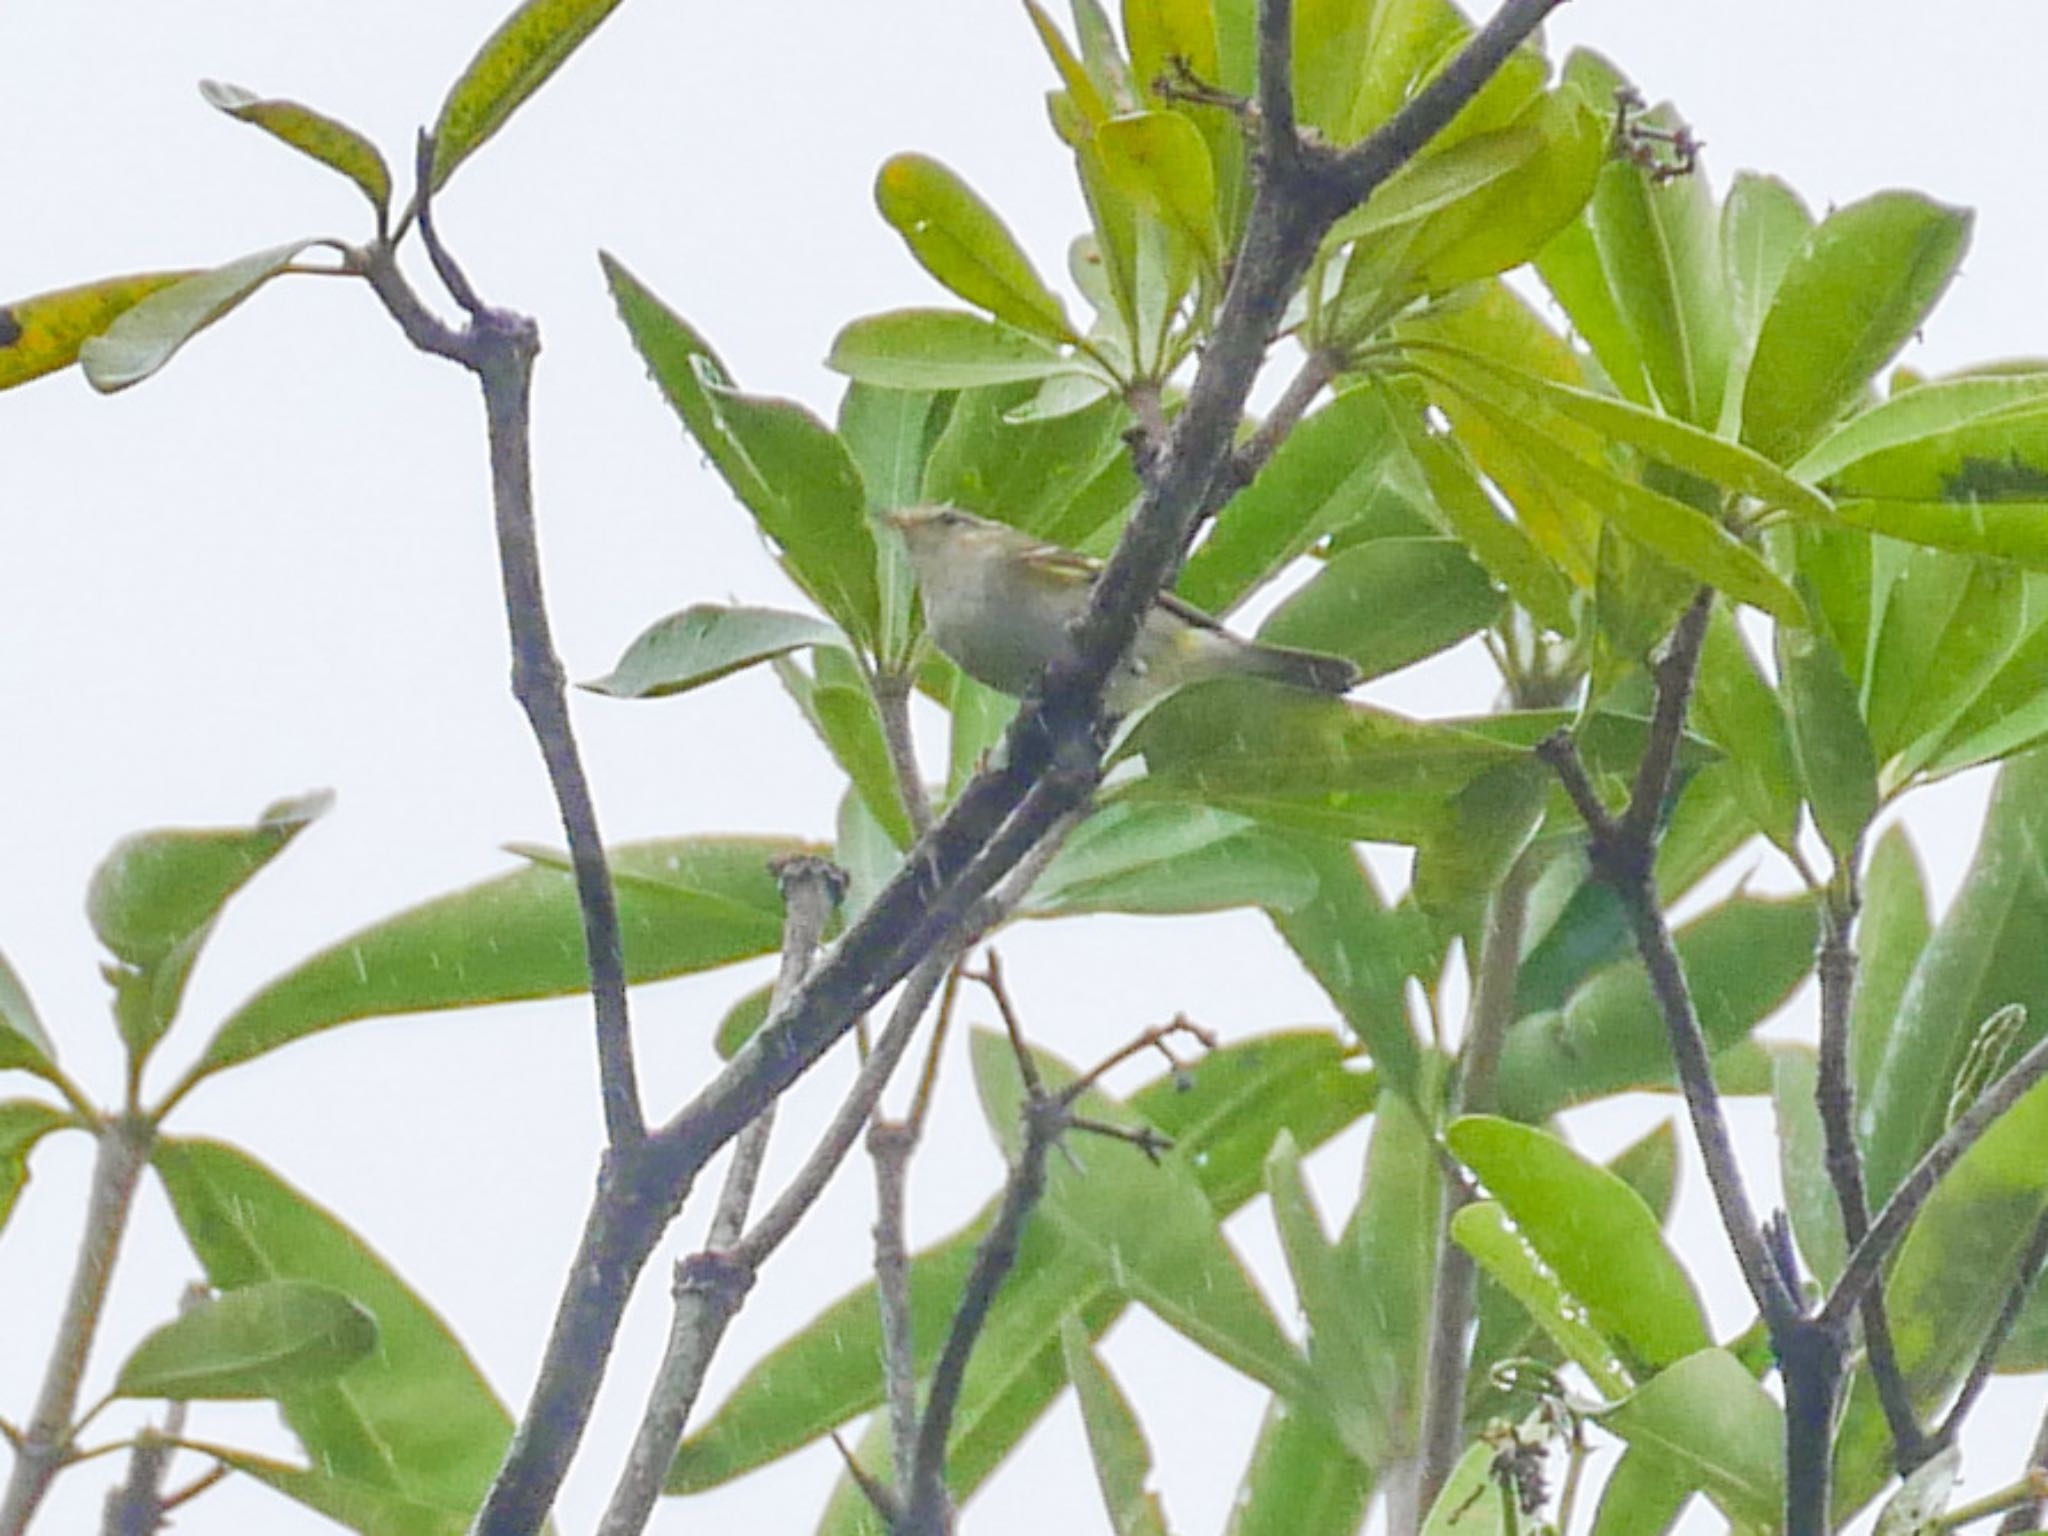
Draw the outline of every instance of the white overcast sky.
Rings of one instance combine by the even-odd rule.
[[[218,931],[160,1067],[179,1066],[216,1018],[269,973],[375,916],[506,867],[500,843],[556,837],[549,791],[509,694],[475,392],[465,375],[411,353],[359,286],[313,279],[276,284],[138,391],[103,401],[71,375],[0,400],[0,943],[27,981],[72,1073],[111,1099],[119,1067],[81,897],[91,867],[116,837],[143,826],[245,822],[274,797],[328,784],[340,805],[239,899]],[[486,297],[540,318],[537,472],[550,599],[571,675],[595,676],[649,620],[694,600],[789,601],[789,591],[649,384],[610,310],[594,254],[608,248],[709,335],[745,387],[799,397],[828,416],[838,388],[819,361],[846,318],[942,297],[872,210],[871,176],[887,153],[913,147],[948,160],[999,207],[1049,274],[1081,220],[1068,164],[1042,117],[1049,70],[1013,0],[758,0],[746,6],[631,0],[448,190],[443,227]],[[499,0],[192,0],[170,7],[102,0],[18,0],[0,9],[0,165],[8,195],[0,299],[118,272],[213,263],[299,235],[363,236],[367,218],[349,186],[201,104],[193,83],[208,76],[311,102],[373,134],[396,161],[503,8]],[[2048,11],[2035,0],[1575,1],[1551,28],[1555,44],[1593,44],[1695,122],[1717,183],[1738,167],[1782,174],[1817,208],[1904,185],[1980,211],[1964,273],[1911,357],[1924,368],[2047,349],[2039,163]],[[598,1130],[585,1008],[567,1003],[353,1026],[221,1079],[184,1105],[171,1129],[235,1139],[354,1224],[441,1308],[514,1408],[522,1401],[593,1172]],[[608,836],[733,829],[829,835],[836,785],[822,755],[765,674],[662,705],[576,703]],[[1328,1015],[1256,917],[1105,922],[1019,935],[1005,950],[1031,1026],[1080,1058],[1179,1009],[1235,1034]],[[1160,1327],[1134,1320],[1110,1348],[1155,1436],[1165,1502],[1183,1533],[1219,1528],[1260,1401]],[[87,1147],[77,1136],[48,1143],[0,1250],[0,1415],[25,1418],[76,1231]],[[859,1166],[736,1326],[713,1389],[855,1277],[870,1215]],[[1101,1527],[1068,1409],[967,1517],[985,1532]],[[670,1106],[709,1070],[708,1025],[759,969],[649,990],[637,1002],[650,1103]],[[126,1340],[168,1314],[191,1266],[155,1192],[145,1188],[88,1390],[103,1385]],[[665,1315],[658,1282],[632,1313],[612,1392],[562,1508],[564,1531],[587,1530],[605,1497]],[[998,1175],[958,1059],[913,1217],[919,1234],[949,1231]],[[836,1469],[828,1448],[699,1505],[664,1507],[655,1530],[707,1519],[803,1529]],[[1981,780],[1932,791],[1912,808],[1929,865],[1945,894],[1966,860]],[[325,1529],[261,1492],[224,1488],[181,1517],[187,1531]],[[2012,1475],[2037,1396],[1995,1397],[2010,1429],[1965,1470],[1979,1493]],[[1711,1248],[1717,1321],[1745,1320],[1695,1182],[1681,1224],[1694,1251]],[[41,1529],[88,1529],[109,1472],[72,1475]],[[265,1408],[201,1418],[206,1433],[284,1448]],[[1356,1139],[1317,1165],[1333,1210],[1355,1186]],[[1608,1149],[1669,1107],[1635,1105],[1583,1130]],[[786,1123],[816,1119],[846,1068],[835,1062]],[[1272,1240],[1257,1214],[1234,1229],[1269,1275]],[[1421,709],[1430,691],[1396,679],[1378,698]]]

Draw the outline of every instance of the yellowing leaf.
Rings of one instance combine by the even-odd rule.
[[[171,271],[110,278],[25,299],[0,309],[0,389],[7,389],[75,363],[82,343],[106,331],[122,314],[150,295],[195,275],[190,271]]]
[[[364,192],[381,218],[388,212],[392,183],[388,166],[375,144],[349,126],[293,100],[259,97],[241,87],[216,81],[201,81],[200,92],[207,102],[229,116],[257,127],[350,179]]]
[[[1059,298],[1050,291],[996,213],[944,164],[923,155],[900,154],[886,162],[877,177],[876,200],[883,217],[902,235],[921,264],[954,293],[1016,327],[1063,342],[1076,340]]]
[[[528,0],[487,39],[445,98],[435,126],[431,187],[443,186],[457,166],[499,129],[513,112],[556,71],[617,5],[620,0]]]

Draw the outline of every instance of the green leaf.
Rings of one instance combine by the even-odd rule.
[[[1555,785],[1555,777],[1545,765],[1529,757],[1499,764],[1479,775],[1450,799],[1448,822],[1419,846],[1410,896],[1423,911],[1450,920],[1477,913],[1537,833]]]
[[[1774,1051],[1772,1088],[1778,1133],[1778,1161],[1793,1232],[1809,1268],[1824,1287],[1838,1280],[1846,1255],[1847,1243],[1835,1190],[1826,1166],[1824,1135],[1816,1100],[1818,1077],[1817,1061],[1810,1050],[1785,1048]]]
[[[1667,1536],[1693,1494],[1693,1487],[1683,1474],[1638,1446],[1626,1449],[1602,1490],[1591,1536]]]
[[[343,1527],[370,1536],[463,1536],[470,1524],[471,1508],[427,1503],[395,1493],[388,1488],[332,1474],[326,1470],[295,1466],[238,1449],[202,1441],[183,1441],[182,1446],[211,1457]]]
[[[1962,1380],[2014,1286],[2021,1257],[2048,1205],[2048,1183],[2041,1174],[2048,1161],[2048,1086],[2036,1085],[1997,1121],[1939,1182],[1898,1249],[1885,1291],[1898,1361],[1917,1412],[1931,1416]],[[1889,1475],[1889,1438],[1866,1377],[1860,1377],[1845,1418],[1835,1461],[1844,1507],[1851,1508],[1875,1492]]]
[[[257,127],[354,182],[376,209],[381,224],[388,214],[392,184],[388,166],[377,146],[348,125],[295,101],[281,98],[263,98],[229,82],[201,81],[199,90],[206,101],[228,116]]]
[[[1533,413],[1548,408],[1614,442],[1627,444],[1652,459],[1684,473],[1753,498],[1769,508],[1780,508],[1816,521],[1832,521],[1835,508],[1825,495],[1748,448],[1678,419],[1617,398],[1545,379],[1475,352],[1463,354],[1458,360],[1486,372],[1498,390],[1525,400]]]
[[[1185,1072],[1170,1072],[1137,1091],[1130,1104],[1176,1143],[1218,1217],[1230,1215],[1259,1192],[1263,1160],[1275,1134],[1286,1128],[1302,1146],[1317,1146],[1372,1107],[1373,1077],[1352,1070],[1327,1032],[1299,1031],[1253,1038],[1210,1052]],[[1058,1336],[1062,1318],[1076,1311],[1097,1335],[1121,1312],[1126,1300],[1084,1253],[1041,1222],[1027,1225],[1017,1265],[993,1305],[983,1341],[970,1361],[947,1463],[955,1494],[971,1490],[1047,1408],[1065,1383]],[[788,1454],[881,1402],[878,1306],[870,1283],[842,1298],[757,1364],[680,1451],[666,1486],[672,1494],[711,1487]],[[936,1358],[978,1240],[995,1208],[991,1202],[968,1226],[915,1256],[911,1268],[912,1313],[921,1371]]]
[[[294,1386],[279,1396],[284,1416],[315,1466],[332,1476],[388,1489],[435,1507],[474,1510],[494,1476],[510,1437],[511,1422],[473,1363],[437,1315],[347,1227],[245,1154],[217,1142],[165,1139],[154,1147],[151,1158],[185,1236],[212,1286],[225,1292],[274,1281],[310,1281],[342,1293],[376,1320],[377,1348],[342,1377],[320,1385]]]
[[[1505,517],[1454,439],[1427,431],[1418,417],[1400,423],[1405,442],[1428,487],[1434,507],[1446,530],[1465,544],[1472,555],[1521,607],[1552,632],[1569,636],[1577,631],[1571,582],[1519,521]]]
[[[1360,1307],[1348,1250],[1330,1242],[1301,1172],[1299,1151],[1284,1132],[1275,1142],[1265,1165],[1267,1196],[1294,1288],[1297,1308],[1308,1325],[1307,1353],[1322,1404],[1303,1403],[1305,1411],[1317,1412],[1327,1403],[1331,1422],[1350,1454],[1369,1467],[1382,1464],[1390,1452],[1397,1406],[1388,1376],[1394,1363],[1387,1358],[1385,1334],[1369,1311]],[[1365,1283],[1378,1295],[1380,1276],[1369,1275]]]
[[[809,674],[784,657],[772,664],[781,682],[835,761],[844,770],[869,811],[896,847],[908,847],[915,837],[901,793],[879,710],[869,687],[849,658],[839,651],[818,650],[814,672]]]
[[[1317,873],[1318,891],[1315,900],[1287,911],[1268,913],[1285,941],[1324,990],[1385,1077],[1400,1092],[1411,1097],[1417,1092],[1422,1053],[1407,1011],[1405,989],[1415,949],[1418,913],[1387,910],[1368,871],[1348,842],[1299,836],[1295,843]]]
[[[1290,840],[1242,817],[1197,806],[1124,804],[1101,807],[1075,830],[1033,888],[1024,912],[1047,916],[1109,911],[1161,914],[1222,910],[1240,905],[1290,911],[1313,899],[1319,887],[1315,871]]]
[[[1841,522],[1910,543],[1962,554],[2012,561],[2035,571],[2048,570],[2048,499],[1972,501],[1967,487],[1957,486],[1957,499],[1950,503],[1853,498],[1844,499],[1837,508]],[[1993,466],[1994,478],[2003,471]]]
[[[1226,503],[1209,534],[1188,559],[1176,583],[1180,596],[1204,611],[1224,615],[1333,530],[1360,517],[1402,468],[1386,402],[1380,389],[1368,386],[1345,389],[1301,420],[1254,479]]]
[[[1970,1026],[2009,1003],[2025,1005],[2030,1020],[2022,1045],[2030,1044],[2048,1028],[2048,950],[2036,940],[2048,927],[2048,871],[2041,850],[2048,845],[2048,751],[2036,750],[2002,767],[1979,838],[1977,853],[1950,907],[1914,966],[1884,1050],[1863,1120],[1872,1204],[1885,1199],[1942,1128],[1950,1091],[1970,1041]]]
[[[1708,1349],[1679,1362],[1600,1416],[1601,1423],[1703,1492],[1733,1521],[1773,1530],[1782,1513],[1783,1413],[1735,1356],[1721,1349]]]
[[[550,863],[527,866],[395,914],[310,957],[260,989],[222,1022],[192,1075],[202,1077],[324,1029],[365,1018],[582,992],[589,986],[580,912],[571,875]],[[635,983],[702,971],[777,950],[783,907],[769,861],[820,848],[794,839],[715,837],[661,839],[609,849],[624,944],[627,979]]]
[[[2048,691],[2040,688],[2040,679],[2048,674],[2048,582],[2037,576],[2028,583],[2026,630],[1999,668],[1949,726],[1923,771],[1932,776],[2007,757],[2028,748],[2048,735]]]
[[[88,382],[101,393],[112,393],[141,382],[165,366],[176,352],[200,331],[219,321],[285,268],[313,242],[302,240],[264,250],[163,286],[124,307],[110,325],[82,340],[77,353]]]
[[[1354,545],[1327,561],[1315,577],[1285,600],[1259,628],[1259,638],[1274,644],[1345,656],[1357,663],[1365,680],[1386,674],[1447,649],[1493,622],[1502,604],[1486,572],[1454,540],[1439,538],[1385,538]]]
[[[1834,211],[1813,231],[1784,274],[1759,332],[1742,401],[1742,440],[1778,463],[1793,461],[1852,404],[1870,379],[1918,329],[1953,276],[1969,239],[1971,216],[1912,193],[1885,192]]]
[[[1971,457],[2004,458],[2009,439],[2039,440],[2039,415],[2048,405],[2048,373],[1965,375],[1927,382],[1898,392],[1836,426],[1799,459],[1793,472],[1816,483],[1842,486],[1859,495],[1943,499],[1968,472]],[[1979,474],[1979,493],[1993,489]]]
[[[1803,798],[1789,728],[1778,697],[1762,677],[1739,628],[1726,606],[1717,602],[1710,621],[1695,687],[1694,716],[1698,723],[1733,760],[1743,805],[1757,827],[1782,850],[1795,847]]]
[[[1410,1096],[1384,1092],[1378,1101],[1366,1144],[1361,1192],[1337,1244],[1338,1290],[1354,1300],[1340,1336],[1356,1350],[1355,1375],[1329,1389],[1332,1408],[1340,1411],[1342,1438],[1356,1451],[1414,1444],[1418,1431],[1437,1258],[1436,1226],[1441,1206],[1443,1168],[1436,1138]],[[1371,1305],[1358,1307],[1355,1298],[1368,1296]]]
[[[483,44],[445,97],[433,131],[434,149],[429,187],[437,191],[465,159],[498,131],[520,105],[546,82],[618,4],[620,0],[525,0]]]
[[[54,1106],[34,1100],[16,1099],[0,1102],[0,1230],[4,1230],[8,1218],[29,1176],[27,1164],[30,1153],[44,1135],[75,1123],[70,1115]]]
[[[1458,143],[1442,153],[1444,158],[1476,151],[1482,145],[1527,143],[1528,148],[1502,173],[1411,227],[1406,237],[1376,236],[1353,250],[1338,304],[1340,326],[1362,315],[1345,311],[1375,291],[1395,298],[1414,292],[1441,292],[1518,267],[1536,255],[1585,206],[1610,148],[1611,128],[1606,112],[1592,110],[1574,89],[1547,94],[1506,128]],[[1380,304],[1368,299],[1361,314],[1370,315]]]
[[[1497,1453],[1493,1445],[1480,1440],[1470,1445],[1451,1468],[1421,1527],[1419,1536],[1524,1536],[1518,1517],[1506,1516],[1503,1505],[1504,1495],[1495,1475]]]
[[[1307,1363],[1292,1345],[1221,1232],[1215,1212],[1178,1149],[1153,1163],[1122,1144],[1094,1136],[1063,1140],[1063,1154],[1048,1158],[1045,1195],[1033,1218],[1050,1223],[1066,1241],[1075,1243],[1128,1295],[1204,1350],[1276,1391],[1299,1392],[1308,1385]],[[1022,1142],[1023,1086],[1008,1037],[984,1031],[974,1036],[972,1057],[986,1120],[1008,1155],[1014,1159]],[[1093,1120],[1128,1125],[1141,1122],[1099,1090],[1091,1090],[1075,1104],[1076,1113]],[[1075,1074],[1040,1052],[1037,1065],[1049,1091],[1057,1092]]]
[[[1493,377],[1468,368],[1445,372],[1433,364],[1431,369],[1481,407],[1494,426],[1545,478],[1598,510],[1611,524],[1681,570],[1793,625],[1804,624],[1805,614],[1796,594],[1755,553],[1705,513],[1584,458],[1558,442],[1552,420],[1529,412],[1526,401],[1501,388]]]
[[[148,297],[199,275],[187,269],[104,279],[19,300],[0,310],[0,389],[10,388],[67,367],[78,359],[82,343],[105,332],[126,311]]]
[[[1519,755],[1518,750],[1475,734],[1252,679],[1226,678],[1182,688],[1149,712],[1124,741],[1119,754],[1144,758],[1146,774],[1119,791],[1133,798],[1191,800],[1311,831],[1365,839],[1418,842],[1449,823],[1448,798],[1494,763]]]
[[[1719,233],[1722,263],[1734,335],[1734,359],[1721,417],[1724,430],[1733,431],[1738,422],[1740,394],[1761,327],[1785,273],[1806,242],[1815,221],[1803,202],[1791,188],[1777,178],[1742,171],[1735,176],[1722,207]]]
[[[377,1320],[348,1295],[315,1281],[284,1279],[254,1283],[207,1300],[147,1335],[121,1365],[113,1391],[116,1396],[184,1401],[281,1398],[298,1389],[322,1386],[378,1349]]]
[[[1562,1010],[1523,1017],[1510,1029],[1501,1064],[1501,1111],[1519,1121],[1541,1121],[1563,1107],[1627,1089],[1668,1086],[1673,1080],[1666,1032],[1640,961],[1631,957],[1594,973],[1570,995]],[[1810,971],[1818,931],[1815,910],[1810,898],[1777,901],[1735,896],[1680,928],[1675,936],[1708,1046],[1717,1053],[1736,1043],[1781,1006]]]
[[[619,698],[661,697],[688,691],[756,664],[804,648],[818,646],[847,647],[846,637],[837,627],[806,614],[767,608],[699,603],[655,622],[631,642],[609,674],[583,685],[591,691]]]
[[[1879,807],[1876,755],[1841,657],[1824,631],[1780,626],[1776,632],[1777,665],[1793,746],[1816,827],[1838,858],[1849,858]]]
[[[620,263],[601,257],[622,319],[657,383],[705,453],[777,548],[787,572],[856,642],[873,648],[881,626],[877,544],[868,522],[862,477],[845,445],[808,410],[790,401],[741,393],[704,339],[649,292]]]
[[[1476,1174],[1572,1295],[1584,1305],[1589,1321],[1634,1360],[1655,1371],[1711,1343],[1700,1302],[1681,1263],[1665,1245],[1656,1215],[1626,1183],[1540,1128],[1493,1117],[1473,1116],[1458,1120],[1445,1132],[1452,1151]]]
[[[270,804],[251,827],[163,830],[132,835],[115,846],[94,872],[87,894],[87,915],[99,940],[119,962],[105,971],[115,990],[116,1019],[131,1056],[138,1063],[148,1055],[176,1015],[191,968],[226,902],[332,804],[332,794],[323,791]]]
[[[1627,1390],[1629,1378],[1620,1370],[1611,1340],[1587,1320],[1583,1308],[1527,1238],[1517,1230],[1503,1205],[1490,1201],[1479,1201],[1462,1207],[1452,1219],[1451,1236],[1491,1280],[1511,1296],[1564,1356],[1584,1370],[1599,1391],[1616,1394]]]
[[[1912,972],[1933,933],[1929,898],[1919,858],[1903,826],[1894,824],[1883,833],[1872,850],[1863,879],[1863,905],[1857,940],[1860,959],[1851,1011],[1849,1054],[1856,1103],[1867,1106]]]
[[[1587,216],[1615,310],[1630,337],[1648,383],[1665,414],[1708,429],[1719,419],[1733,342],[1721,263],[1717,213],[1705,176],[1694,174],[1655,182],[1644,168],[1626,159],[1611,161],[1600,172]],[[1666,107],[1646,115],[1649,125],[1674,132],[1684,126]]]
[[[1889,587],[1865,693],[1865,710],[1874,752],[1885,765],[1883,783],[1888,789],[1909,781],[1940,749],[1950,728],[1998,673],[2026,628],[2029,577],[2006,562],[1974,560],[1922,550],[1914,552]]]
[[[1269,1403],[1232,1508],[1224,1536],[1354,1536],[1361,1526],[1373,1491],[1373,1473],[1349,1454],[1322,1418],[1276,1396]]]
[[[1218,260],[1215,175],[1207,145],[1193,123],[1176,110],[1118,115],[1098,126],[1091,141],[1107,177],[1140,208],[1169,229],[1211,269]]]
[[[977,314],[935,309],[903,309],[854,320],[837,334],[826,365],[866,384],[893,389],[950,390],[1048,378],[1073,372],[1082,365],[1035,335]]]
[[[0,953],[0,1071],[19,1069],[47,1076],[54,1070],[55,1049],[42,1025],[26,988],[4,953]]]
[[[1153,1469],[1151,1453],[1133,1409],[1112,1376],[1090,1348],[1087,1331],[1070,1315],[1061,1328],[1062,1351],[1067,1375],[1075,1389],[1110,1527],[1119,1536],[1166,1536],[1167,1528],[1163,1507],[1148,1487]]]
[[[922,266],[955,294],[1016,328],[1066,344],[1077,339],[1058,297],[1047,287],[998,215],[946,166],[924,155],[901,154],[891,157],[878,172],[875,195],[882,217],[901,234]]]
[[[925,466],[955,400],[951,394],[880,388],[854,381],[842,396],[837,422],[837,432],[859,470],[870,515],[917,503]],[[877,577],[881,614],[877,661],[883,674],[899,674],[910,664],[918,638],[913,628],[916,599],[916,583],[900,538],[877,540]]]
[[[1104,525],[1114,523],[1139,497],[1124,435],[1132,419],[1120,399],[1105,399],[1075,413],[1048,419],[1020,419],[1016,413],[1033,397],[1030,385],[1011,385],[964,392],[956,398],[943,432],[931,447],[920,492],[923,501],[948,503],[1021,528],[1069,548],[1083,547]]]

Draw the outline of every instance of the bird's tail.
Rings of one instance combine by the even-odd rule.
[[[1282,683],[1328,694],[1344,694],[1361,680],[1361,669],[1348,659],[1323,653],[1256,643],[1246,647],[1258,661],[1257,674]]]

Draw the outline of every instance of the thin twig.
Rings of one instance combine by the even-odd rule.
[[[2022,1254],[2014,1278],[1999,1314],[1981,1346],[1962,1387],[1938,1428],[1928,1438],[1931,1443],[1923,1459],[1954,1443],[1995,1368],[1998,1359],[2029,1298],[2044,1261],[2048,1261],[2048,1211],[2038,1218]]]
[[[871,686],[900,799],[915,834],[920,838],[931,828],[932,816],[930,802],[917,760],[909,710],[909,698],[914,681],[907,674],[889,673],[875,676]]]
[[[1429,1509],[1462,1451],[1464,1436],[1464,1389],[1469,1366],[1468,1338],[1475,1311],[1478,1278],[1470,1257],[1450,1237],[1451,1222],[1471,1197],[1462,1180],[1446,1179],[1443,1186],[1435,1242],[1437,1268],[1434,1280],[1418,1442],[1418,1508]],[[1515,1019],[1514,995],[1534,866],[1527,857],[1516,860],[1490,902],[1451,1108],[1452,1115],[1491,1113],[1497,1102],[1498,1067],[1508,1028]]]
[[[1861,1304],[1863,1293],[1878,1281],[1884,1266],[1943,1177],[2012,1106],[2048,1074],[2048,1038],[2036,1043],[1961,1114],[1901,1181],[1878,1214],[1864,1239],[1852,1247],[1837,1282],[1816,1319],[1837,1324]]]
[[[2016,1505],[1999,1526],[1998,1536],[2024,1536],[2035,1529],[2048,1506],[2048,1412],[2044,1412],[2028,1460],[2024,1476],[2036,1486],[2034,1497]]]
[[[631,1448],[598,1531],[600,1536],[638,1536],[650,1517],[714,1352],[752,1285],[756,1272],[752,1263],[735,1263],[729,1258],[745,1227],[773,1126],[775,1105],[772,1100],[734,1141],[732,1156],[702,1251],[678,1265],[673,1287],[674,1304],[669,1339]],[[778,860],[773,867],[786,906],[780,963],[770,1007],[785,1003],[808,970],[828,924],[847,889],[846,872],[821,856],[797,855]]]
[[[1711,1060],[1680,960],[1660,907],[1654,885],[1654,853],[1622,841],[1622,821],[1606,815],[1569,735],[1559,733],[1538,745],[1538,756],[1552,767],[1584,817],[1592,822],[1591,851],[1593,870],[1621,895],[1672,1047],[1675,1068],[1722,1221],[1746,1283],[1761,1313],[1776,1324],[1800,1317],[1798,1303],[1769,1255],[1745,1188],[1713,1078]]]
[[[944,1481],[946,1446],[971,1355],[1002,1284],[1013,1267],[1026,1224],[1045,1191],[1048,1153],[1067,1129],[1085,1129],[1133,1143],[1155,1160],[1165,1144],[1154,1130],[1098,1123],[1073,1114],[1071,1105],[1114,1064],[1144,1050],[1157,1049],[1174,1034],[1189,1033],[1208,1043],[1208,1035],[1182,1018],[1143,1033],[1055,1095],[1045,1089],[998,970],[983,975],[1004,1016],[1024,1087],[1023,1143],[1011,1168],[996,1215],[979,1245],[932,1376],[909,1470],[904,1472],[903,1515],[892,1528],[897,1536],[939,1536],[948,1529],[950,1513]]]
[[[917,1375],[911,1303],[907,1215],[908,1165],[917,1143],[917,1132],[908,1122],[875,1119],[866,1138],[876,1182],[876,1218],[874,1228],[874,1271],[882,1341],[882,1368],[892,1461],[900,1478],[913,1463],[917,1440]]]
[[[1859,960],[1853,944],[1858,904],[1853,876],[1857,855],[1853,850],[1840,867],[1842,873],[1823,907],[1824,930],[1817,963],[1820,998],[1820,1033],[1816,1104],[1823,1131],[1824,1159],[1848,1243],[1860,1242],[1868,1232],[1869,1214],[1862,1159],[1854,1128],[1854,1086],[1849,1065],[1850,1021]],[[1869,1370],[1893,1440],[1895,1468],[1904,1475],[1940,1447],[1923,1435],[1898,1358],[1881,1285],[1868,1290],[1860,1310]]]
[[[422,133],[417,146],[418,218],[421,235],[437,274],[469,319],[463,330],[452,329],[431,314],[403,278],[389,244],[355,254],[364,276],[415,347],[458,363],[476,375],[485,401],[494,512],[512,661],[512,690],[527,718],[543,758],[566,837],[581,915],[594,1011],[601,1094],[609,1142],[614,1149],[633,1146],[646,1136],[634,1062],[617,904],[588,781],[568,713],[564,669],[554,647],[545,605],[535,522],[530,455],[532,369],[540,347],[537,327],[529,317],[485,305],[439,237],[431,209],[433,139]]]
[[[142,1118],[125,1116],[105,1121],[99,1128],[97,1151],[77,1261],[34,1408],[19,1436],[4,1499],[0,1499],[0,1534],[22,1536],[71,1450],[78,1394],[139,1177],[147,1162],[154,1132]]]

